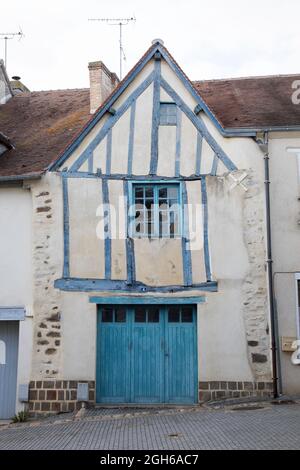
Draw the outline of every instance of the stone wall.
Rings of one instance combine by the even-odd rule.
[[[199,382],[199,402],[203,402],[213,400],[221,400],[227,398],[242,398],[254,396],[257,397],[268,397],[272,396],[273,386],[272,382],[265,382],[261,381],[257,382],[229,381],[207,381],[203,382]]]
[[[77,409],[81,408],[81,402],[77,402],[77,389],[78,383],[88,383],[89,387],[89,397],[88,406],[93,406],[95,403],[95,382],[93,381],[43,380],[30,381],[29,400],[29,410],[31,414],[71,412]]]
[[[245,245],[248,253],[249,265],[248,271],[243,281],[242,293],[243,297],[242,313],[244,318],[248,349],[248,359],[255,381],[271,379],[270,352],[270,345],[267,280],[266,267],[265,228],[264,199],[264,187],[257,174],[255,175],[253,170],[247,170],[248,175],[246,183],[248,189],[244,196],[243,205],[243,221],[244,225],[243,229]]]
[[[35,325],[34,332],[32,374],[32,379],[45,379],[54,377],[61,378],[62,371],[61,354],[62,342],[61,319],[61,292],[53,287],[54,280],[62,276],[62,236],[62,201],[60,177],[54,174],[48,175],[39,182],[33,183],[31,187],[33,204],[33,278],[34,300],[33,308]]]

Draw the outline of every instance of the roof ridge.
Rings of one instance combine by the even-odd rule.
[[[291,74],[284,74],[266,75],[262,75],[254,76],[256,75],[251,76],[237,77],[219,78],[211,79],[193,80],[192,83],[194,84],[201,83],[226,81],[245,80],[257,79],[274,78],[300,77],[298,76],[300,76],[300,71],[299,73]]]
[[[33,90],[29,92],[27,92],[27,94],[36,93],[41,93],[58,92],[64,92],[68,91],[72,92],[77,91],[85,91],[89,90],[89,87],[86,87],[82,88],[73,88],[57,89],[39,90]]]

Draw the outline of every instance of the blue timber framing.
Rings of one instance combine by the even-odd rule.
[[[198,176],[201,174],[201,166],[202,148],[202,141],[203,139],[201,134],[198,130],[197,132],[197,136],[196,151],[196,158],[195,175]]]
[[[243,136],[247,137],[256,135],[256,132],[260,130],[255,128],[223,128],[219,122],[191,83],[187,78],[166,49],[158,42],[152,46],[129,74],[125,78],[113,93],[107,101],[104,106],[101,106],[84,128],[80,134],[67,148],[64,152],[55,162],[51,163],[47,169],[51,171],[56,171],[66,160],[79,145],[99,121],[105,113],[109,111],[113,104],[150,60],[153,58],[157,51],[160,51],[162,57],[168,64],[182,82],[187,90],[191,93],[199,106],[212,121],[223,136]]]
[[[128,215],[126,219],[126,243],[127,277],[127,281],[128,285],[132,285],[136,281],[135,265],[134,242],[132,236],[132,222],[134,218],[133,208],[131,203],[132,199],[132,185],[128,182],[125,181],[123,185],[125,198],[127,207],[127,213]]]
[[[192,286],[192,264],[190,247],[189,234],[189,228],[188,205],[188,199],[186,186],[185,182],[182,182],[181,185],[182,201],[182,205],[181,203],[183,214],[182,213],[183,223],[182,225],[183,229],[181,242],[182,244],[182,253],[183,275],[183,281],[185,286]]]
[[[110,129],[107,134],[106,145],[106,174],[110,175],[109,174],[111,173],[111,167],[112,149],[112,129]]]
[[[161,67],[161,59],[156,59],[154,66],[154,73],[153,96],[152,124],[151,135],[151,150],[150,169],[149,173],[152,175],[156,175],[157,171],[158,159],[158,139],[160,119],[160,89]]]
[[[65,278],[69,277],[70,273],[69,266],[69,211],[68,184],[68,180],[63,173],[62,178],[63,200],[63,216],[64,238],[64,249],[63,272],[63,277]]]
[[[120,180],[132,182],[139,182],[151,183],[159,181],[162,182],[171,182],[188,181],[192,181],[201,180],[203,177],[211,175],[209,174],[205,174],[185,176],[181,175],[175,178],[175,176],[158,175],[136,175],[134,174],[130,175],[126,174],[116,173],[110,175],[102,174],[91,174],[87,172],[71,172],[67,173],[62,173],[65,178],[86,178],[95,179]]]
[[[206,180],[204,176],[201,180],[201,193],[202,197],[203,219],[203,226],[204,248],[204,256],[207,281],[211,281],[212,279],[210,261],[209,243],[208,236],[208,212],[207,195]]]
[[[127,280],[117,280],[95,279],[67,278],[55,280],[54,285],[57,288],[64,291],[84,292],[103,291],[112,291],[122,293],[122,292],[143,293],[151,292],[172,293],[194,290],[198,291],[217,292],[218,288],[218,283],[213,281],[204,283],[194,284],[188,287],[179,285],[159,286],[149,286],[141,282],[136,281],[131,285],[128,284]]]
[[[173,305],[177,304],[181,305],[190,304],[197,304],[204,303],[206,300],[205,296],[198,296],[180,297],[176,296],[174,297],[142,296],[117,296],[91,296],[88,301],[91,303],[106,305],[132,305],[136,304],[140,305],[165,304]]]
[[[160,86],[164,89],[175,102],[179,109],[178,114],[179,118],[182,110],[197,129],[201,136],[205,138],[217,157],[221,159],[224,164],[230,172],[238,169],[225,153],[209,132],[200,116],[190,109],[161,75],[161,58],[163,57],[169,64],[170,56],[162,54],[164,50],[159,54],[159,58],[155,53],[154,70],[131,94],[121,106],[110,115],[100,131],[79,157],[72,165],[69,172],[77,172],[85,161],[88,160],[88,173],[90,173],[93,166],[93,151],[106,136],[107,142],[106,175],[111,173],[111,164],[112,128],[124,113],[131,107],[130,128],[127,170],[132,170],[134,130],[135,108],[136,100],[145,89],[153,82],[153,108],[151,138],[151,144],[150,175],[156,175],[157,171],[158,157],[158,135],[160,120]],[[199,95],[191,84],[186,78],[177,65],[173,62],[172,68],[188,90],[192,93],[193,97],[199,99]],[[176,177],[180,175],[180,139],[178,135],[180,131],[180,119],[178,119],[176,138],[176,149],[175,172]],[[195,174],[200,174],[201,156],[200,144],[196,151],[196,163]],[[111,106],[105,110],[110,111]],[[160,45],[158,44],[158,50],[160,50]]]
[[[133,152],[134,148],[134,141],[135,121],[136,105],[136,101],[134,101],[131,106],[130,115],[130,127],[129,134],[128,155],[128,164],[127,171],[128,175],[132,175]]]
[[[160,44],[158,44],[157,48],[170,67],[181,81],[185,87],[192,95],[197,102],[196,109],[198,106],[198,110],[203,110],[205,113],[215,125],[219,131],[223,136],[243,136],[247,137],[251,136],[255,136],[257,129],[245,128],[223,128],[220,123],[201,97],[190,81],[183,72],[165,47]]]
[[[109,196],[108,180],[102,180],[102,201],[104,205],[104,215],[105,219],[104,232],[104,239],[105,261],[105,278],[110,280],[111,276],[111,243],[110,220]]]
[[[219,160],[215,153],[213,160],[211,172],[210,174],[213,176],[216,176],[217,174],[218,162]]]
[[[100,143],[107,135],[112,128],[125,112],[129,109],[132,104],[150,85],[154,79],[154,72],[151,72],[147,78],[136,88],[126,100],[118,109],[115,114],[110,116],[104,124],[100,131],[90,143],[77,160],[73,164],[70,169],[70,171],[78,171],[84,162],[88,159],[90,155]]]
[[[193,112],[185,103],[171,86],[167,83],[163,77],[161,77],[161,85],[162,87],[174,101],[177,105],[185,114],[190,120],[205,139],[217,156],[223,163],[229,171],[233,171],[238,170],[236,166],[225,153],[220,146],[209,132],[205,125],[203,121],[200,117],[195,115]]]
[[[182,119],[182,114],[181,110],[177,107],[177,116],[176,137],[176,141],[175,162],[175,175],[177,178],[180,174],[180,166],[181,146],[181,139]]]
[[[176,145],[175,177],[159,176],[160,182],[182,182],[185,192],[183,199],[187,200],[185,182],[191,180],[201,180],[201,184],[203,211],[205,268],[208,282],[204,290],[217,290],[217,284],[211,281],[211,273],[208,240],[208,210],[205,178],[201,174],[201,154],[203,137],[214,151],[211,174],[216,174],[219,158],[230,171],[235,171],[236,167],[209,132],[201,118],[192,111],[169,84],[161,77],[161,60],[155,59],[155,70],[131,94],[122,105],[111,114],[97,135],[71,167],[69,172],[62,173],[64,201],[64,258],[63,279],[56,281],[56,286],[65,290],[85,290],[88,285],[87,290],[113,290],[117,288],[130,292],[174,292],[186,290],[187,287],[193,289],[203,289],[203,284],[192,285],[192,268],[188,237],[185,232],[182,241],[182,250],[184,274],[184,286],[159,286],[154,288],[143,284],[136,281],[134,252],[134,241],[128,230],[126,244],[127,266],[127,280],[115,281],[110,279],[111,275],[111,238],[105,239],[105,279],[76,279],[70,278],[69,263],[69,225],[68,178],[99,178],[107,189],[108,179],[115,179],[124,180],[124,193],[129,195],[132,180],[157,183],[158,143],[158,134],[160,114],[160,86],[166,91],[178,107],[177,114]],[[150,175],[132,175],[135,114],[136,99],[152,84],[153,82],[153,112],[151,142],[151,152]],[[112,129],[115,124],[128,109],[130,109],[130,126],[128,148],[127,174],[111,174]],[[197,129],[197,138],[195,170],[195,174],[188,177],[180,176],[180,149],[181,117],[183,111]],[[104,138],[106,138],[106,174],[93,174],[93,153],[95,149]],[[96,125],[95,119],[99,120],[121,94],[120,89],[109,100],[110,106],[99,110],[90,124],[90,130]],[[176,73],[187,88],[191,86],[175,63]],[[88,171],[80,172],[79,168],[88,160]],[[79,138],[83,139],[89,133],[85,129]],[[165,49],[158,45],[156,50],[162,49],[162,57],[166,59],[164,53]],[[68,157],[61,156],[60,165]],[[52,169],[58,168],[60,163],[56,162]],[[72,150],[69,154],[76,148],[75,142]],[[126,79],[127,86],[131,82]],[[95,281],[98,287],[95,289]],[[197,96],[197,92],[193,89]]]

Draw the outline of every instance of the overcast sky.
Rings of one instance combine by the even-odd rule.
[[[125,17],[136,16],[136,23],[124,27],[124,47],[127,59],[124,65],[124,72],[128,71],[151,44],[151,40],[158,37],[163,39],[166,46],[191,80],[256,75],[296,73],[300,72],[300,30],[299,26],[300,0],[84,0],[52,0],[48,2],[39,0],[12,0],[1,3],[0,32],[16,32],[21,27],[25,35],[21,42],[16,39],[8,41],[8,75],[20,75],[24,83],[32,90],[88,87],[88,61],[102,59],[111,71],[119,72],[118,27],[87,21],[90,17]],[[4,56],[4,41],[0,40],[0,58]]]

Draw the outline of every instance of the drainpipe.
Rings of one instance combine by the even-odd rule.
[[[270,186],[269,163],[268,132],[256,136],[256,141],[261,149],[264,153],[264,167],[266,215],[267,251],[267,259],[266,261],[267,265],[268,287],[270,307],[271,344],[272,358],[272,366],[273,396],[276,400],[279,396],[278,375],[279,370],[278,363],[278,344],[276,330],[276,312],[274,292],[273,273],[272,245],[271,230],[270,196]]]

